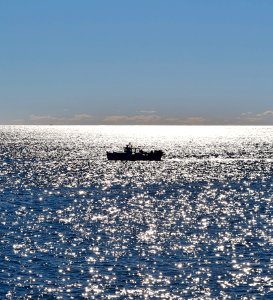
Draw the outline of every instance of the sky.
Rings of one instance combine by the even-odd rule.
[[[273,0],[169,0],[140,0],[136,1],[120,0],[113,1],[109,0],[48,0],[44,1],[30,0],[16,0],[8,1],[0,0],[0,124],[124,124],[239,125],[273,125]]]

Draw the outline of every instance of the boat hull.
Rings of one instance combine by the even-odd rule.
[[[107,156],[108,160],[112,160],[131,161],[160,161],[163,155],[163,152],[161,151],[153,151],[155,152],[145,153],[133,153],[111,152],[107,152]]]

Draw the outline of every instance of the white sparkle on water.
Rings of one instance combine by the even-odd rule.
[[[270,299],[273,295],[273,266],[272,193],[273,134],[272,127],[170,126],[1,126],[0,178],[1,200],[0,208],[1,250],[1,298],[14,299],[35,299],[44,298],[63,299],[94,298],[107,299],[234,299],[235,295],[239,299]],[[129,142],[146,150],[160,149],[166,152],[162,162],[108,162],[105,154],[107,150],[120,150]]]

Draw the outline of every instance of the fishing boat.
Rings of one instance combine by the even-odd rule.
[[[124,146],[124,151],[122,152],[108,152],[107,150],[107,156],[108,160],[137,161],[160,161],[163,155],[164,154],[162,150],[153,150],[149,152],[145,151],[144,151],[138,147],[133,147],[130,142],[125,148]]]

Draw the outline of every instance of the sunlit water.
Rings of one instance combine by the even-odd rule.
[[[0,299],[220,299],[273,299],[273,189],[273,127],[190,127],[160,126],[156,127],[136,126],[72,126],[68,127],[46,126],[0,126],[0,238]],[[166,153],[162,162],[124,162],[106,161],[106,150],[120,150],[129,142],[146,150],[161,149]]]

